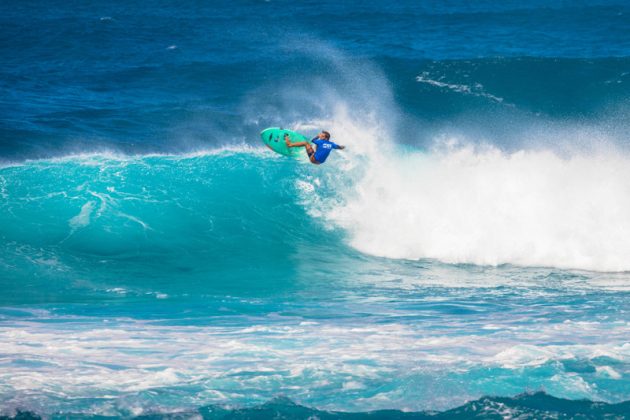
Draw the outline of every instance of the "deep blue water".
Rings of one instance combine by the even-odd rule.
[[[0,416],[23,412],[46,417],[135,416],[174,413],[181,417],[334,418],[381,409],[371,418],[547,418],[628,416],[630,377],[630,5],[621,1],[563,2],[295,2],[273,1],[17,2],[0,5]],[[345,149],[319,167],[273,154],[259,142],[260,130],[277,125],[312,135],[325,128]]]

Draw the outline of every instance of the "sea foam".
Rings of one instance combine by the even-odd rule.
[[[625,152],[597,147],[571,152],[552,148],[503,150],[496,146],[450,138],[437,138],[434,147],[425,149],[396,145],[385,121],[359,117],[349,112],[347,107],[338,106],[335,117],[326,122],[340,143],[348,145],[348,149],[337,154],[328,164],[337,167],[333,174],[320,171],[311,178],[325,184],[317,200],[304,200],[311,213],[345,230],[348,242],[359,251],[378,256],[400,259],[435,259],[449,263],[468,263],[493,266],[507,264],[615,272],[630,270],[630,158]],[[560,128],[555,134],[563,144],[567,135]],[[327,196],[327,189],[335,192],[332,197]]]

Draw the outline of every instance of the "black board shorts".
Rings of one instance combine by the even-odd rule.
[[[310,149],[307,149],[307,154],[309,158],[310,161],[314,164],[320,164],[314,157],[315,152],[314,152],[311,147]]]

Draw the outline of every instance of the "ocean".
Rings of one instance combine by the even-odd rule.
[[[1,2],[0,8],[0,418],[321,418],[507,419],[512,418],[630,418],[630,4],[625,1],[354,1],[47,1]],[[311,136],[327,129],[335,142],[347,146],[319,166],[275,154],[261,144],[259,131],[275,125]]]

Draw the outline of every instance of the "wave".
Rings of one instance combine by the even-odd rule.
[[[509,264],[603,271],[629,271],[630,235],[630,160],[623,154],[576,155],[564,158],[548,151],[503,152],[491,147],[484,149],[451,144],[430,153],[378,144],[372,134],[346,120],[342,123],[328,122],[343,139],[361,138],[361,143],[348,141],[350,153],[337,155],[324,167],[318,168],[276,157],[263,149],[240,148],[178,156],[159,155],[130,157],[85,156],[27,163],[0,169],[1,220],[5,267],[16,267],[12,261],[24,261],[24,270],[32,260],[55,262],[61,267],[85,267],[107,259],[118,261],[144,257],[155,262],[160,269],[188,266],[197,270],[216,269],[240,258],[258,261],[270,260],[278,247],[324,249],[334,240],[337,248],[346,243],[362,253],[395,259],[435,259],[449,263],[471,263],[481,265]]]
[[[278,249],[291,249],[293,253],[306,244],[314,244],[323,237],[295,203],[299,166],[260,150],[254,151],[246,147],[237,151],[223,150],[180,156],[109,157],[96,155],[29,162],[0,169],[0,207],[1,269],[7,279],[36,277],[40,279],[42,287],[57,283],[60,291],[71,287],[77,277],[90,277],[95,283],[112,281],[112,273],[126,273],[124,277],[139,275],[146,279],[177,275],[190,276],[199,273],[228,271],[225,276],[239,278],[238,273],[232,270],[239,260],[255,265],[266,260],[275,261]],[[21,287],[13,281],[7,280],[7,291]],[[273,263],[266,267],[274,273]],[[21,297],[27,299],[28,289]],[[118,287],[110,284],[101,288]],[[239,287],[238,280],[232,286]]]
[[[444,262],[495,265],[547,266],[598,271],[630,271],[626,256],[630,251],[630,218],[629,155],[624,132],[628,119],[609,122],[624,107],[623,102],[627,96],[628,59],[489,59],[429,62],[419,76],[408,79],[428,89],[407,89],[410,93],[399,92],[409,86],[398,77],[390,77],[391,67],[384,73],[365,64],[348,63],[343,57],[336,57],[333,67],[342,68],[344,77],[337,83],[321,83],[307,90],[321,92],[317,105],[328,111],[308,120],[307,126],[326,127],[340,143],[350,146],[333,164],[343,175],[317,171],[313,177],[318,183],[303,203],[311,215],[346,231],[348,243],[356,249],[377,256],[399,259],[437,259]],[[547,98],[551,104],[565,110],[553,116],[531,106],[532,94]],[[269,115],[286,115],[289,108],[296,114],[296,124],[306,112],[288,100],[270,108]],[[591,99],[567,95],[565,87],[586,86]],[[451,102],[466,110],[459,115],[447,112],[439,106]],[[418,112],[433,107],[438,108],[438,122],[421,121],[437,112]],[[592,117],[604,113],[606,119],[580,119],[590,113]],[[528,79],[516,83],[514,74],[521,74]],[[289,87],[280,91],[288,95],[296,91]],[[548,81],[550,74],[559,74],[557,80]],[[421,97],[421,108],[412,108]],[[409,61],[403,64],[409,76]]]
[[[398,137],[391,135],[397,122],[394,108],[389,106],[389,114],[356,110],[341,102],[330,107],[334,110],[330,119],[317,121],[317,125],[326,127],[349,149],[330,165],[342,173],[317,172],[313,195],[305,198],[304,204],[311,215],[343,229],[351,246],[365,253],[395,259],[435,259],[446,262],[485,265],[513,264],[523,266],[539,266],[600,271],[628,271],[630,212],[630,157],[618,137],[575,125],[548,126],[544,134],[530,127],[530,131],[520,131],[521,142],[531,145],[527,148],[515,147],[508,149],[485,142],[474,134],[455,135],[444,132],[435,136],[427,149],[401,145]]]
[[[346,244],[361,252],[394,259],[436,259],[444,262],[489,265],[511,264],[603,271],[630,271],[630,219],[630,164],[624,131],[628,121],[582,120],[573,118],[589,113],[578,103],[596,103],[597,114],[620,105],[627,96],[628,59],[544,59],[522,58],[407,62],[395,61],[379,66],[368,60],[349,58],[323,43],[302,40],[304,45],[290,47],[300,58],[308,52],[316,72],[305,76],[283,69],[269,82],[254,89],[239,103],[233,131],[217,128],[212,135],[223,138],[217,146],[182,140],[182,151],[119,152],[94,158],[82,147],[72,158],[28,162],[0,170],[5,247],[33,246],[33,238],[44,233],[44,244],[71,255],[131,255],[139,249],[149,255],[177,255],[168,249],[174,246],[191,256],[191,265],[205,264],[208,255],[266,255],[259,249],[295,243],[321,246],[333,235],[336,247]],[[257,140],[260,129],[273,125],[297,129],[309,135],[326,128],[337,142],[349,146],[322,167],[314,168],[283,160],[264,152]],[[572,119],[555,119],[531,107],[532,95],[541,95],[545,89],[550,106],[559,103]],[[589,101],[567,95],[565,87],[586,84]],[[544,78],[557,73],[568,80],[547,83]],[[243,143],[244,138],[256,143],[246,148],[224,146]],[[527,76],[519,84],[513,80],[516,72]],[[204,72],[191,69],[196,78]],[[435,113],[422,111],[435,106]],[[211,232],[201,239],[198,232]],[[457,104],[449,112],[447,103]]]

